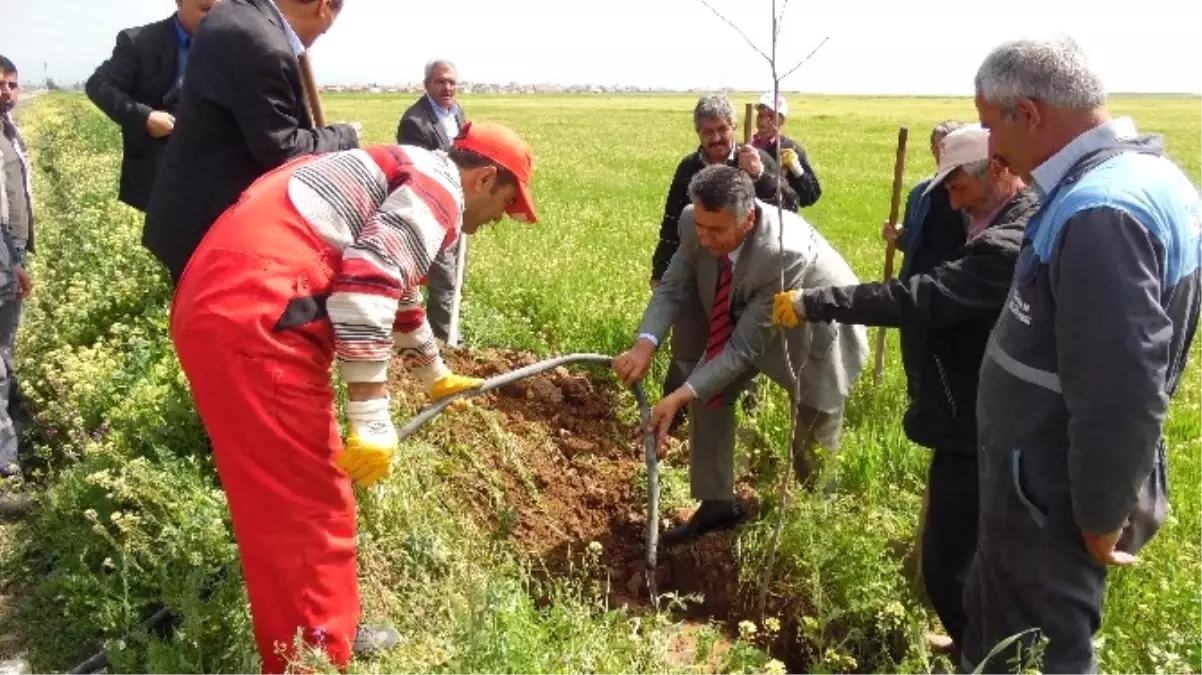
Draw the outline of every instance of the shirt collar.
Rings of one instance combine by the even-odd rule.
[[[990,212],[978,219],[969,216],[967,227],[967,237],[971,240],[981,233],[990,226],[1001,210],[1010,200],[1006,200],[999,204]]]
[[[1084,157],[1096,151],[1113,146],[1119,142],[1133,139],[1138,136],[1134,121],[1129,117],[1119,117],[1111,120],[1080,134],[1032,172],[1033,181],[1041,197],[1051,192],[1073,166]]]
[[[728,257],[730,258],[732,270],[735,265],[736,265],[742,250],[745,246],[747,241],[746,238],[737,247],[728,253]],[[751,237],[750,233],[746,236]]]
[[[457,103],[452,103],[452,106],[449,110],[442,107],[433,97],[426,93],[426,97],[433,108],[436,114],[440,119],[446,117],[454,115],[459,106]]]
[[[295,57],[298,57],[305,52],[305,48],[299,37],[292,28],[274,0],[271,0],[270,4],[283,26],[287,40]]]
[[[190,47],[192,36],[183,26],[177,14],[173,15],[173,27],[180,46],[186,49]]]
[[[11,112],[0,113],[0,124],[6,128],[11,129],[13,134],[17,140],[23,143],[23,139],[20,130],[16,124]],[[18,151],[20,151],[21,147],[17,147]],[[6,134],[7,136],[7,132],[2,132]]]
[[[773,149],[776,144],[777,135],[775,134],[769,137],[762,137],[758,135],[753,136],[752,143],[753,146],[766,151]]]

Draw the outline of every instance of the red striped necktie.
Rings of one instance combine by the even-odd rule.
[[[732,277],[732,264],[728,254],[723,254],[719,259],[719,271],[710,318],[706,354],[706,362],[713,361],[724,348],[735,328],[731,307]],[[709,408],[716,408],[722,403],[722,396],[719,392],[706,403]]]

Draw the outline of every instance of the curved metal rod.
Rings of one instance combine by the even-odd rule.
[[[525,378],[541,373],[567,363],[582,362],[602,363],[607,365],[612,362],[612,357],[596,354],[579,353],[566,355],[538,362],[531,365],[486,379],[480,387],[459,392],[439,400],[423,409],[419,414],[397,432],[398,440],[403,440],[439,414],[452,403],[457,400],[486,393]]]
[[[659,508],[658,461],[656,435],[650,428],[650,407],[645,393],[640,382],[636,382],[632,388],[640,413],[641,421],[645,430],[644,437],[645,458],[647,471],[647,504],[645,518],[645,573],[650,598],[654,606],[658,607],[658,598],[655,578],[657,566],[657,554],[659,530]]]
[[[651,408],[640,381],[631,386],[638,406],[643,427],[648,430],[644,433],[645,462],[647,467],[648,495],[645,522],[645,572],[650,598],[658,606],[655,576],[657,557],[659,520],[658,511],[659,486],[658,481],[658,460],[655,432],[649,429]],[[397,432],[398,440],[403,440],[438,415],[456,400],[482,394],[568,363],[593,363],[609,365],[614,360],[610,356],[588,353],[576,353],[553,358],[489,378],[479,387],[454,394],[429,405]]]

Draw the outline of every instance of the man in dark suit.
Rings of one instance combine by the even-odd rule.
[[[308,154],[358,148],[358,132],[348,124],[315,128],[304,99],[298,56],[333,25],[344,0],[226,0],[213,8],[193,40],[178,113],[178,128],[169,136],[148,208],[142,242],[170,273],[177,285],[190,257],[212,223],[256,178],[290,160]]]
[[[424,78],[425,94],[407,109],[400,119],[397,131],[397,143],[419,146],[429,150],[448,150],[465,122],[465,115],[456,100],[458,79],[455,64],[444,60],[435,60],[426,65]],[[462,237],[457,245],[441,252],[434,260],[429,270],[427,314],[432,331],[439,340],[447,341],[451,332],[451,321],[454,310],[454,294],[459,248],[467,243]]]
[[[159,159],[174,127],[176,109],[192,39],[205,15],[220,0],[176,0],[177,10],[172,16],[150,24],[124,29],[118,33],[112,55],[98,67],[86,83],[85,91],[95,105],[121,127],[123,139],[123,157],[118,196],[119,200],[144,212],[152,190]]]

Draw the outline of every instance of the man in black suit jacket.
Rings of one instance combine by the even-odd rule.
[[[95,105],[122,128],[123,156],[118,196],[119,200],[144,212],[152,190],[158,163],[174,125],[179,92],[193,36],[205,15],[220,0],[176,0],[177,12],[168,18],[146,25],[124,29],[118,33],[112,55],[98,67],[87,81],[85,91]]]
[[[290,160],[303,155],[358,148],[358,132],[348,124],[315,128],[305,101],[297,57],[333,24],[344,0],[226,0],[213,8],[194,38],[178,114],[178,127],[172,134],[163,155],[146,216],[143,243],[168,270],[177,285],[189,258],[211,225],[255,179]]]
[[[465,122],[465,114],[456,101],[458,79],[455,64],[444,60],[435,60],[426,65],[424,78],[425,94],[407,109],[398,123],[397,143],[419,146],[429,150],[448,150]],[[427,316],[434,335],[444,342],[449,339],[459,247],[465,245],[465,238],[461,238],[457,246],[442,251],[433,261],[428,273],[428,291]]]

